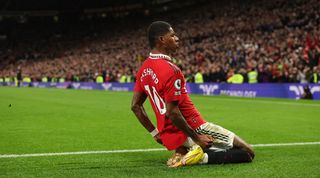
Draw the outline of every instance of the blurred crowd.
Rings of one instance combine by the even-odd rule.
[[[320,0],[267,0],[255,1],[251,0],[237,1],[228,0],[221,2],[212,2],[165,13],[143,17],[137,17],[103,20],[71,24],[50,24],[37,27],[30,25],[24,25],[23,30],[15,29],[10,32],[7,39],[2,39],[0,47],[0,78],[14,78],[19,74],[21,78],[27,77],[34,81],[95,81],[99,75],[103,82],[134,82],[136,71],[149,53],[149,48],[146,32],[147,27],[153,20],[164,20],[170,22],[180,39],[180,48],[173,56],[176,64],[182,69],[188,82],[228,82],[237,83],[237,79],[231,80],[234,75],[242,76],[240,83],[246,82],[253,83],[319,83],[320,65]]]

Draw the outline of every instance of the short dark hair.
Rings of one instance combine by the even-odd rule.
[[[171,26],[169,23],[162,21],[156,21],[152,23],[151,23],[147,30],[149,42],[150,47],[153,48],[157,45],[156,44],[158,37],[159,37],[169,32],[169,30]]]

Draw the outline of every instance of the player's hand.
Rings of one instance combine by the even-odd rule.
[[[204,134],[202,135],[198,134],[198,141],[196,141],[196,145],[197,144],[203,148],[203,149],[208,148],[211,146],[212,146],[213,142],[213,138],[211,136]]]
[[[160,134],[158,134],[153,137],[155,140],[157,142],[162,145],[163,144],[161,138],[160,139]]]

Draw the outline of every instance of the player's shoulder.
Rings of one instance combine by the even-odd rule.
[[[161,72],[170,74],[171,73],[175,74],[181,72],[181,71],[178,66],[177,66],[170,61],[163,59],[156,59],[158,60],[151,59],[147,59],[144,63],[145,68],[147,66],[152,66],[156,68],[160,69]]]
[[[160,71],[168,74],[168,75],[171,74],[177,74],[181,72],[181,71],[178,66],[177,66],[173,63],[170,61],[162,59],[163,60],[155,60],[157,61],[156,64],[158,67],[159,68],[162,70]]]
[[[179,67],[171,62],[167,61],[168,64],[172,70],[173,73],[176,74],[181,73],[181,71]]]

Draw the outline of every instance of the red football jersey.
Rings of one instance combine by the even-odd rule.
[[[183,75],[180,69],[174,64],[170,62],[170,57],[165,55],[159,55],[159,56],[147,58],[137,73],[136,78],[136,82],[135,86],[134,91],[139,92],[143,92],[147,94],[150,102],[155,113],[157,120],[157,127],[160,133],[161,138],[164,145],[170,150],[176,149],[184,143],[187,137],[184,133],[175,126],[173,124],[169,118],[165,116],[166,111],[166,107],[165,102],[178,101],[179,105],[179,109],[189,125],[194,129],[198,128],[201,124],[205,123],[200,114],[194,106],[192,102],[187,93],[186,87],[186,83]]]

